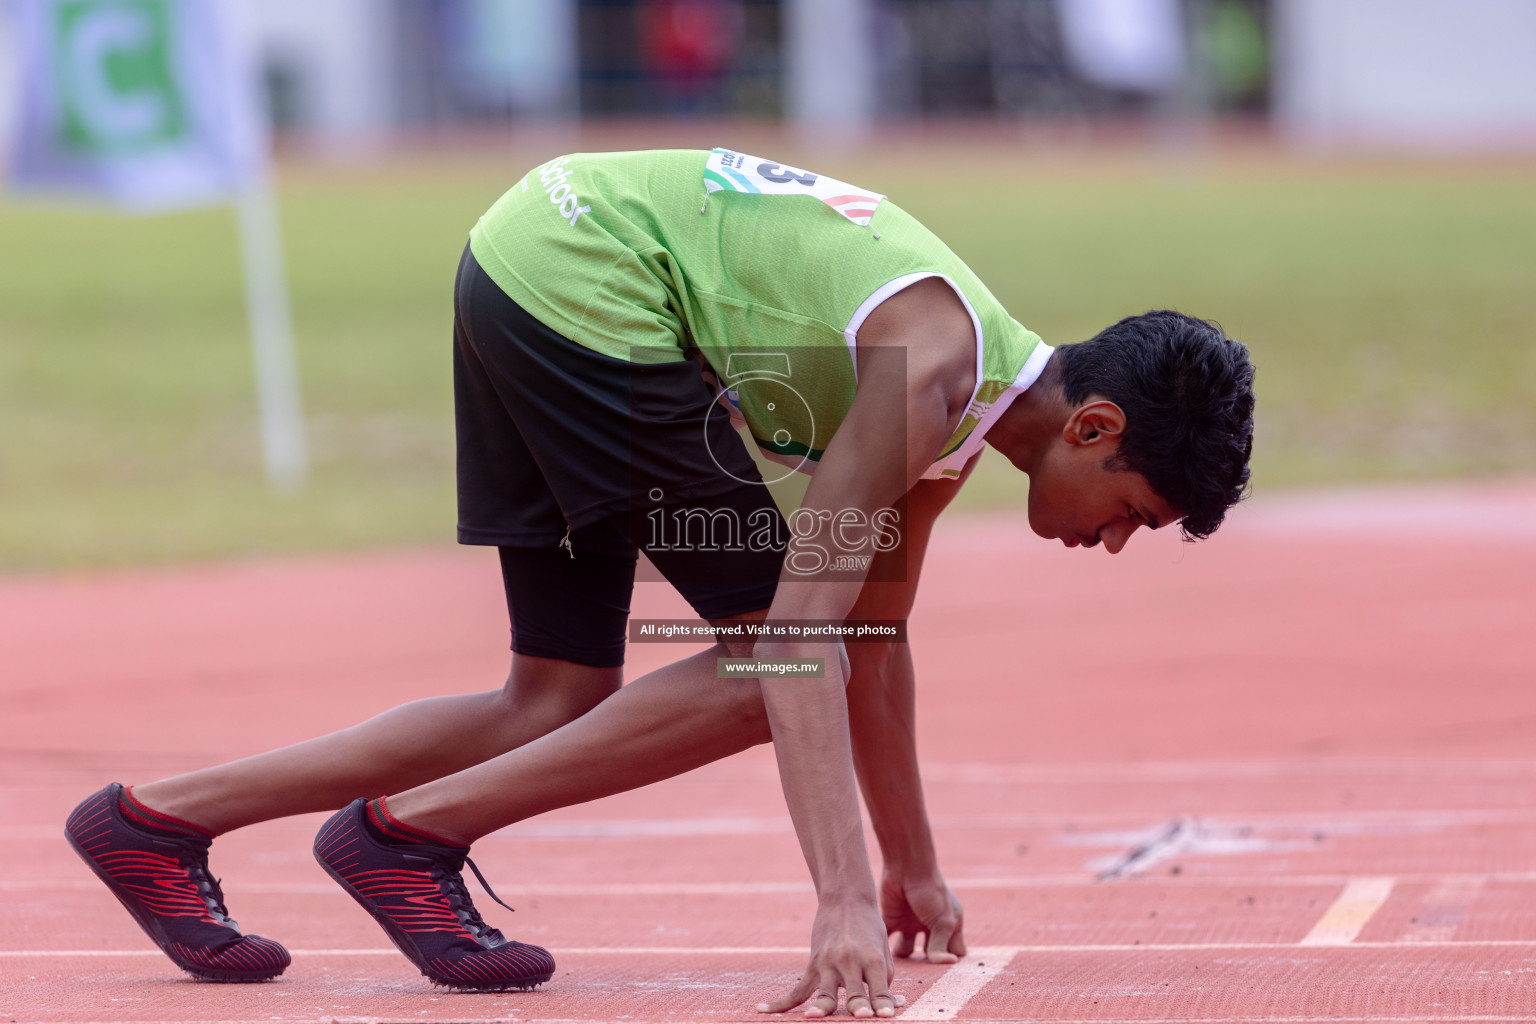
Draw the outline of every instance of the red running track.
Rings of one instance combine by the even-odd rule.
[[[912,1020],[1169,1021],[1536,1021],[1536,487],[1523,484],[1441,491],[1360,492],[1255,502],[1207,545],[1142,534],[1117,558],[1037,542],[1017,520],[957,517],[939,532],[911,630],[920,676],[920,740],[942,866],[965,903],[973,954],[956,967],[901,962],[896,983]],[[752,1005],[787,988],[802,965],[814,903],[765,748],[656,787],[537,818],[482,841],[476,858],[517,916],[488,903],[492,922],[555,951],[560,973],[537,993],[459,995],[432,989],[314,864],[307,850],[318,816],[272,822],[218,840],[213,863],[241,923],[294,949],[294,966],[273,984],[228,987],[190,981],[159,955],[71,852],[59,833],[69,806],[108,780],[139,781],[315,735],[416,696],[495,687],[505,673],[505,624],[495,560],[482,549],[453,549],[0,581],[0,687],[7,723],[0,758],[0,1021],[756,1020]],[[684,614],[663,585],[638,590],[636,615]],[[646,644],[631,651],[639,673],[689,648]]]

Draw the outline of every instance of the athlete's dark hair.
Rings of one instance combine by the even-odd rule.
[[[1204,539],[1219,527],[1227,510],[1244,496],[1249,478],[1248,462],[1252,452],[1254,369],[1244,345],[1227,337],[1217,324],[1165,309],[1123,319],[1085,342],[1060,346],[1064,398],[1076,406],[1097,395],[1120,406],[1128,421],[1116,455],[1106,464],[1110,469],[1139,472],[1166,502],[1184,515],[1181,528],[1187,540]]]

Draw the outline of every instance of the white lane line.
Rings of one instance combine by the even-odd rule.
[[[517,896],[731,895],[814,893],[814,886],[808,881],[708,882],[525,884],[514,890]],[[239,882],[238,889],[240,894],[313,895],[347,896],[345,891],[332,882],[255,882]],[[29,882],[13,880],[0,880],[0,892],[67,891],[98,891],[103,887],[97,879],[83,878]],[[1092,882],[1088,876],[1063,876],[1062,885]],[[983,880],[983,887],[995,888],[999,886]],[[951,882],[951,886],[961,886],[964,882]],[[1021,884],[1050,884],[1026,881]]]
[[[1458,780],[1468,777],[1505,776],[1528,777],[1536,774],[1536,759],[1342,758],[1328,761],[1296,760],[1023,763],[997,762],[930,762],[922,765],[923,779],[929,783],[960,784],[1034,784],[1106,782],[1130,785],[1173,782],[1224,782],[1236,779],[1251,781],[1377,777],[1396,782],[1408,776]],[[763,777],[777,779],[770,764],[763,769]]]
[[[1022,951],[1022,947],[975,947],[969,951],[967,957],[954,964],[928,988],[926,992],[899,1013],[900,1019],[911,1021],[946,1021],[955,1020],[968,1002],[991,980],[998,975],[1017,954]]]
[[[1374,915],[1389,898],[1396,880],[1390,877],[1365,877],[1350,880],[1339,895],[1300,943],[1305,946],[1331,946],[1351,944]]]
[[[1171,943],[1153,943],[1060,945],[1033,945],[998,947],[1015,953],[1070,954],[1133,953],[1137,952],[1294,951],[1297,945],[1289,942]],[[550,947],[556,955],[603,956],[631,955],[692,956],[731,956],[808,955],[808,947],[780,946],[616,947],[567,947],[556,944]],[[1433,949],[1536,948],[1536,939],[1510,939],[1506,940],[1475,940],[1435,941],[1406,944],[1399,942],[1352,942],[1340,949]],[[117,950],[0,950],[0,959],[158,957],[164,955],[153,949]],[[327,949],[291,949],[290,954],[302,957],[346,957],[399,956],[398,950],[387,948]],[[974,950],[963,963],[983,959]]]
[[[1298,1016],[1279,1016],[1264,1014],[1260,1016],[1225,1015],[1218,1018],[1189,1016],[1152,1018],[1140,1016],[1130,1017],[1092,1017],[1093,1024],[1531,1024],[1531,1015],[1432,1015],[1416,1014],[1412,1016],[1362,1015]],[[1024,1024],[1081,1024],[1089,1017],[1049,1018],[1029,1017]],[[980,1018],[978,1024],[1001,1024],[1018,1018]],[[564,1022],[548,1021],[541,1018],[539,1024],[568,1024]],[[336,1024],[351,1024],[343,1018],[336,1018]],[[329,1018],[312,1023],[328,1024]],[[270,1020],[249,1024],[271,1024]],[[185,1024],[185,1022],[167,1022],[167,1024]]]
[[[777,881],[735,882],[701,882],[527,884],[513,891],[516,896],[776,895],[814,892],[810,881]],[[1186,887],[1253,887],[1266,888],[1343,886],[1355,877],[1345,874],[1292,875],[1192,874],[1186,871],[1183,875],[1138,880],[1136,884]],[[995,890],[1099,886],[1097,876],[1089,874],[975,877],[952,877],[947,880],[954,889]],[[1455,874],[1435,873],[1408,873],[1396,876],[1397,884],[1418,883],[1480,886],[1488,882],[1525,884],[1536,882],[1536,871]],[[347,895],[333,883],[240,882],[238,893],[289,895]],[[100,891],[101,883],[92,877],[38,881],[0,880],[0,892],[69,891]]]
[[[512,891],[517,896],[620,896],[759,895],[814,894],[814,886],[808,881],[615,883],[525,884]],[[950,887],[973,889],[1003,889],[1095,885],[1096,881],[1092,875],[1047,875],[949,880]],[[346,892],[333,883],[242,882],[237,886],[240,894],[313,896],[317,895],[346,896]],[[95,892],[101,890],[101,883],[92,877],[32,882],[0,879],[0,892],[69,891]],[[1342,884],[1348,876],[1335,876],[1303,883],[1314,885]],[[1241,879],[1236,884],[1259,884],[1267,879],[1260,877]]]
[[[725,955],[807,955],[810,948],[793,946],[619,947],[578,947],[554,946],[555,950],[564,955],[650,955],[673,956]],[[80,957],[85,958],[152,957],[163,956],[158,949],[129,950],[0,950],[0,958]],[[342,957],[401,956],[394,947],[372,947],[368,948],[353,948],[289,949],[291,955],[303,957]]]
[[[480,843],[491,846],[525,841],[594,838],[658,839],[708,837],[749,837],[793,833],[792,820],[784,816],[753,818],[734,817],[674,819],[602,819],[520,823],[483,838]],[[1314,811],[1272,812],[1257,816],[1228,813],[1202,814],[1200,821],[1206,828],[1243,827],[1266,830],[1289,827],[1355,831],[1361,828],[1422,827],[1454,828],[1475,825],[1520,825],[1536,820],[1536,808],[1460,809]],[[964,831],[1058,830],[1065,824],[1119,824],[1143,820],[1143,813],[1129,809],[1064,815],[1015,814],[934,815],[930,821],[934,829]],[[0,841],[63,842],[61,831],[55,824],[0,826]]]
[[[808,956],[810,947],[786,946],[652,947],[584,947],[551,945],[551,951],[571,955],[656,955],[679,956],[724,955],[785,955]]]
[[[789,816],[769,817],[707,817],[676,819],[589,819],[522,822],[481,839],[487,845],[546,839],[611,838],[644,838],[745,837],[794,833]],[[1357,829],[1363,827],[1458,827],[1482,824],[1524,824],[1536,819],[1536,807],[1401,810],[1362,809],[1271,812],[1256,816],[1233,813],[1203,813],[1199,821],[1209,829],[1230,826],[1270,829],[1288,826]],[[1141,811],[1129,809],[1056,815],[982,813],[932,816],[931,823],[935,829],[988,831],[1026,829],[1059,830],[1064,823],[1125,823],[1144,819]],[[63,841],[61,829],[55,824],[0,825],[0,841]]]
[[[1321,1016],[1275,1016],[1267,1014],[1255,1017],[1227,1015],[1218,1018],[1181,1016],[1176,1018],[1122,1017],[1094,1018],[1095,1024],[1532,1024],[1530,1015],[1432,1015],[1416,1014],[1410,1017],[1365,1015]],[[200,1020],[197,1024],[273,1024],[274,1018],[285,1024],[397,1024],[402,1017],[347,1016],[335,1014],[312,1018],[291,1016],[244,1019]],[[506,1016],[490,1018],[462,1017],[416,1017],[421,1021],[438,1021],[451,1020],[456,1024],[505,1024],[518,1021],[536,1021],[540,1024],[597,1024],[611,1019],[602,1017],[568,1018],[518,1016],[519,1011],[514,1009]],[[1083,1018],[1029,1018],[1029,1024],[1082,1024]],[[187,1017],[171,1020],[133,1020],[130,1024],[187,1024]],[[110,1020],[80,1021],[71,1024],[126,1024],[125,1017]],[[798,1015],[764,1016],[768,1022],[797,1019]]]
[[[668,819],[586,819],[522,822],[500,831],[498,838],[585,838],[640,837],[752,836],[793,833],[793,821],[787,815],[770,817],[711,817]]]

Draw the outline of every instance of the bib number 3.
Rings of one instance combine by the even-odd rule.
[[[811,195],[850,221],[861,226],[869,224],[884,196],[824,175],[820,175],[763,158],[717,148],[711,153],[704,172],[704,184],[709,193],[724,191],[758,195]]]
[[[785,184],[793,182],[808,187],[814,186],[819,178],[813,173],[801,171],[764,161],[757,167],[757,174],[765,181],[776,183]]]

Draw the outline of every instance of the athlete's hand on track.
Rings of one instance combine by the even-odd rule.
[[[905,999],[888,991],[893,965],[884,927],[875,906],[865,898],[821,902],[813,926],[811,955],[808,968],[788,995],[757,1007],[760,1012],[779,1013],[808,1002],[804,1016],[814,1018],[829,1016],[837,1012],[839,988],[846,992],[845,1007],[853,1017],[891,1017]]]
[[[883,875],[880,891],[880,903],[887,933],[896,936],[895,956],[906,958],[913,953],[918,933],[925,934],[924,947],[928,961],[934,963],[954,963],[966,953],[963,931],[963,906],[937,873],[920,877],[903,876],[887,870]]]

